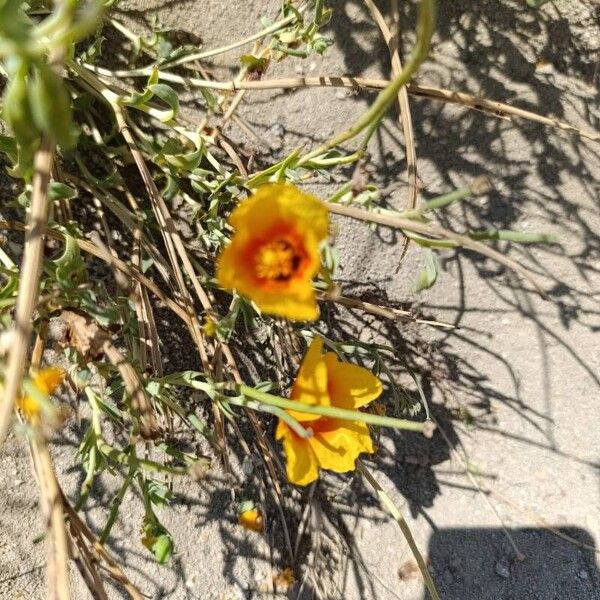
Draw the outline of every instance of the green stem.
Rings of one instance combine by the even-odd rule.
[[[305,439],[312,437],[312,432],[307,430],[295,419],[283,409],[276,406],[270,406],[263,403],[250,400],[244,397],[235,398],[227,397],[226,400],[229,404],[235,405],[272,414],[286,423],[296,434]]]
[[[292,23],[296,20],[296,15],[293,14],[248,37],[225,46],[201,52],[185,55],[159,65],[160,69],[162,70],[192,62],[206,59],[232,50],[262,38],[278,31]],[[135,69],[127,72],[127,76],[147,76],[151,74],[153,66],[148,66],[139,69]],[[135,42],[134,35],[119,22],[111,18],[111,22],[115,28]]]
[[[187,469],[183,468],[173,467],[161,464],[152,460],[135,457],[133,460],[135,466],[147,471],[154,472],[167,473],[177,475],[187,475]],[[98,440],[97,446],[100,452],[109,459],[118,464],[125,465],[130,463],[131,459],[129,454],[121,451],[109,445],[103,440]]]
[[[324,158],[316,158],[305,164],[305,167],[310,168],[326,168],[334,166],[354,163],[362,157],[364,153],[363,149],[348,155],[343,155],[338,157]]]
[[[444,207],[473,195],[472,186],[468,186],[437,197],[425,202],[418,208],[410,210],[399,212],[397,216],[405,218],[415,218],[417,219],[425,213]]]
[[[557,243],[557,237],[551,234],[531,232],[521,232],[509,230],[499,230],[482,231],[473,231],[468,233],[469,237],[476,240],[496,240],[523,243]]]
[[[112,502],[111,507],[106,524],[100,536],[100,543],[104,545],[116,520],[122,502],[127,491],[134,479],[136,470],[133,461],[130,465],[129,471],[117,495]]]
[[[296,401],[287,399],[260,391],[242,384],[234,386],[238,392],[261,403],[282,408],[286,410],[294,410],[300,412],[353,421],[359,421],[374,425],[391,427],[399,429],[421,432],[425,429],[426,423],[419,422],[377,415],[360,411],[338,408],[333,406],[311,405]],[[224,398],[227,402],[230,398]]]
[[[315,9],[315,23],[320,24],[321,24],[323,18],[323,14],[325,5],[324,0],[316,0]]]
[[[419,15],[417,29],[417,39],[416,44],[406,64],[398,76],[380,93],[375,101],[367,111],[356,121],[352,127],[336,136],[318,148],[310,152],[300,159],[298,166],[304,165],[312,159],[353,138],[365,129],[370,128],[365,141],[368,141],[386,112],[395,101],[399,90],[408,83],[414,73],[427,56],[434,28],[435,18],[435,0],[421,0],[419,7]],[[364,142],[362,148],[366,147]]]
[[[206,393],[214,400],[219,391],[232,391],[268,406],[289,410],[353,421],[359,421],[379,426],[383,426],[412,431],[428,433],[431,429],[431,422],[420,422],[377,415],[361,411],[338,408],[333,406],[311,405],[263,392],[243,384],[217,383],[194,380],[188,377],[184,378],[178,373],[161,379],[165,384],[188,386]],[[221,395],[218,400],[236,405],[244,405],[240,399]]]

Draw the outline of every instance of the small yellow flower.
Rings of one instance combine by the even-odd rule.
[[[48,396],[54,393],[54,392],[62,382],[63,376],[62,370],[56,367],[49,367],[40,370],[33,378],[33,384],[41,394]],[[25,395],[18,400],[18,406],[28,420],[31,420],[39,415],[42,409],[39,400],[31,395]]]
[[[261,512],[258,508],[255,507],[251,509],[245,510],[239,513],[238,519],[238,523],[247,529],[258,532],[262,530],[264,523],[263,516]]]
[[[313,435],[306,439],[299,436],[280,419],[276,431],[276,439],[282,440],[287,462],[287,475],[290,482],[299,485],[306,485],[317,479],[319,468],[342,473],[354,470],[356,460],[362,452],[372,453],[374,449],[367,424],[359,421],[351,421],[295,411],[287,411],[306,428],[312,430]],[[291,398],[309,405],[331,406],[346,409],[357,409],[377,398],[382,392],[381,382],[368,370],[358,366],[340,362],[334,353],[322,354],[323,340],[317,336],[313,341],[304,358],[291,392]]]
[[[319,314],[312,282],[320,267],[319,244],[327,235],[329,222],[327,209],[317,198],[303,192],[288,184],[268,184],[259,188],[254,195],[239,205],[231,214],[229,222],[235,230],[232,240],[219,257],[216,276],[220,286],[227,290],[236,290],[253,301],[263,312],[299,321],[317,319]]]
[[[202,327],[202,332],[208,337],[213,337],[217,335],[218,329],[218,325],[214,319],[206,314]]]

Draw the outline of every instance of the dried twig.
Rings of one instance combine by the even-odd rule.
[[[324,293],[319,296],[320,300],[332,302],[351,308],[358,309],[371,314],[395,321],[399,319],[446,329],[455,329],[458,327],[450,323],[419,318],[409,311],[380,305],[354,298],[347,297],[337,294],[330,294]]]
[[[124,573],[116,561],[104,547],[81,519],[65,497],[63,493],[59,488],[66,517],[74,535],[79,536],[82,541],[86,540],[97,557],[103,561],[110,576],[121,585],[128,593],[133,600],[143,600],[143,596],[135,586],[130,581]]]
[[[409,210],[416,207],[418,191],[417,184],[417,161],[413,129],[407,89],[404,85],[398,92],[398,101],[400,112],[400,120],[405,140],[408,180],[409,190],[405,208]],[[392,77],[396,79],[402,70],[402,64],[399,52],[399,16],[396,2],[393,21],[397,28],[397,35],[391,32],[379,10],[373,0],[364,0],[380,30],[390,53]],[[399,260],[400,262],[406,253],[410,239],[406,237],[402,240]]]
[[[44,232],[46,225],[48,205],[48,188],[53,160],[54,146],[50,138],[43,138],[34,160],[34,173],[31,206],[26,232],[24,254],[20,272],[18,293],[15,312],[15,329],[14,342],[9,351],[3,391],[3,400],[0,406],[0,446],[6,437],[13,412],[16,397],[19,392],[23,375],[27,364],[27,353],[32,327],[33,312],[37,301],[44,246]]]
[[[130,400],[133,411],[139,418],[140,435],[145,439],[152,439],[157,437],[160,433],[160,429],[152,406],[144,388],[143,384],[136,371],[123,355],[108,339],[103,346],[103,351],[110,362],[119,372]]]
[[[191,332],[199,352],[200,358],[204,369],[210,372],[210,364],[207,353],[205,340],[179,265],[180,260],[199,298],[203,304],[209,301],[195,273],[179,234],[176,229],[167,207],[156,185],[141,153],[136,144],[126,120],[124,109],[115,101],[111,103],[120,131],[126,142],[137,166],[144,183],[162,232],[176,280],[178,289],[186,306],[191,324]]]
[[[546,293],[540,285],[527,269],[517,262],[480,242],[437,225],[429,224],[357,208],[333,203],[324,202],[330,212],[363,221],[367,221],[402,230],[409,231],[436,238],[453,240],[463,247],[479,253],[505,266],[514,271],[530,282],[542,297],[546,299]]]
[[[356,463],[357,469],[375,490],[381,502],[395,519],[399,526],[407,542],[416,561],[432,600],[440,600],[435,585],[427,567],[425,560],[418,548],[406,521],[395,504],[370,472],[359,459]]]
[[[191,77],[184,77],[173,73],[160,71],[161,80],[202,88],[207,88],[227,91],[250,90],[289,89],[308,87],[347,87],[355,90],[370,89],[383,89],[390,84],[390,80],[345,76],[315,76],[307,77],[301,76],[253,81],[216,81]],[[559,129],[595,141],[600,141],[600,133],[580,128],[565,122],[495,100],[489,99],[458,91],[410,83],[406,85],[408,94],[446,103],[462,105],[501,119],[510,120],[514,117],[528,120]],[[125,71],[112,71],[91,65],[84,64],[89,70],[108,77],[129,77],[138,75]]]
[[[40,492],[42,513],[46,522],[48,534],[48,598],[52,600],[70,600],[68,563],[69,559],[69,547],[65,528],[61,495],[49,450],[40,433],[35,431],[30,444]]]

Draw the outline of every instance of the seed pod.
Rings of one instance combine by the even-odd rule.
[[[174,550],[174,546],[173,541],[170,535],[166,534],[161,534],[156,540],[152,547],[152,551],[156,559],[159,564],[163,564],[167,563],[170,559],[172,555]]]
[[[73,128],[71,100],[61,77],[57,74],[45,63],[38,63],[29,83],[29,97],[31,112],[35,123],[39,129],[52,138],[63,148],[73,147],[76,141]]]

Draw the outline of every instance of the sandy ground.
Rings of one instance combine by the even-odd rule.
[[[445,225],[549,231],[559,236],[560,246],[528,247],[499,243],[500,251],[532,267],[550,298],[545,302],[529,292],[529,286],[497,265],[470,252],[442,252],[442,272],[435,288],[416,296],[410,290],[423,255],[412,245],[398,274],[398,238],[390,232],[336,218],[341,263],[340,280],[347,294],[420,309],[427,317],[452,322],[461,328],[448,333],[339,311],[326,311],[324,324],[329,335],[342,340],[353,336],[389,344],[418,369],[428,400],[452,447],[467,459],[489,494],[480,494],[438,432],[431,442],[412,436],[383,433],[379,455],[366,462],[403,510],[419,545],[427,555],[442,598],[449,600],[599,600],[598,555],[550,533],[548,526],[588,546],[600,549],[600,492],[599,488],[600,396],[600,256],[598,202],[599,145],[531,122],[494,119],[477,112],[411,98],[419,174],[424,199],[458,187],[485,173],[493,180],[495,190],[484,200],[470,201],[444,215]],[[597,3],[589,1],[555,1],[536,14],[523,9],[522,2],[443,2],[433,54],[419,75],[418,82],[482,95],[597,130],[600,116],[597,98],[599,28]],[[151,598],[219,600],[270,597],[263,593],[275,567],[270,548],[278,527],[276,514],[269,514],[265,535],[247,534],[234,524],[241,488],[210,482],[176,484],[177,499],[160,517],[175,536],[179,548],[171,569],[153,565],[137,540],[141,512],[137,498],[126,497],[112,550],[122,558],[132,577]],[[312,543],[326,549],[320,563],[310,564],[328,598],[355,600],[425,600],[423,585],[412,569],[410,552],[396,525],[359,482],[332,478],[317,490],[314,502]],[[0,598],[33,600],[44,597],[43,544],[34,542],[42,530],[37,513],[37,492],[30,480],[28,458],[23,445],[13,437],[0,451]],[[301,144],[313,144],[348,126],[374,96],[313,88],[290,93],[258,92],[247,96],[239,111],[277,155]],[[301,72],[308,74],[389,76],[388,53],[360,0],[337,2],[330,32],[336,43],[323,58],[273,66],[270,76]],[[276,0],[182,2],[136,1],[126,6],[158,14],[166,24],[199,35],[208,49],[257,30],[260,16],[276,14]],[[383,202],[398,208],[406,196],[406,168],[401,131],[394,113],[385,122],[371,150],[372,179],[383,188]],[[54,453],[68,493],[74,493],[80,480],[72,458],[76,432],[70,430],[58,443]],[[97,528],[114,493],[114,483],[105,479],[96,490],[86,518]],[[228,134],[259,154],[271,151],[230,126]],[[236,65],[233,53],[214,62],[223,76]],[[519,562],[499,521],[507,527],[525,560]],[[89,598],[74,574],[74,598]],[[324,196],[335,188],[334,182],[312,186]],[[414,17],[411,3],[402,25],[408,33]],[[320,496],[336,514],[318,509]],[[307,584],[301,596],[309,599],[314,593]],[[413,37],[406,33],[405,51]]]

